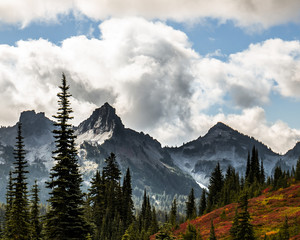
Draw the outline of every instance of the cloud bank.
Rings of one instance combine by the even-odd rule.
[[[300,41],[284,41],[280,39],[272,39],[250,46],[243,51],[230,55],[225,62],[210,56],[201,56],[193,50],[186,34],[170,27],[159,21],[154,22],[139,18],[105,20],[99,27],[101,31],[101,38],[88,39],[84,36],[78,36],[65,39],[60,46],[43,39],[16,42],[16,46],[0,45],[0,85],[2,92],[0,100],[1,125],[15,124],[20,111],[31,109],[46,112],[46,116],[51,116],[57,111],[56,96],[60,82],[61,73],[65,72],[71,86],[71,91],[73,95],[72,104],[75,114],[75,125],[87,118],[95,108],[108,101],[115,107],[127,127],[149,133],[164,144],[173,145],[192,140],[206,133],[209,128],[218,121],[222,121],[242,132],[255,137],[278,152],[284,152],[293,146],[300,137],[299,130],[289,128],[284,122],[267,123],[263,107],[270,101],[270,94],[275,92],[283,97],[290,97],[297,100],[300,96]],[[241,113],[226,115],[220,113],[214,116],[207,115],[206,111],[215,106],[227,106]]]
[[[182,22],[185,21],[199,21],[208,18],[218,19],[221,22],[231,20],[235,22],[237,26],[244,27],[254,27],[265,28],[289,22],[294,22],[299,23],[300,19],[300,2],[297,0],[267,0],[263,1],[257,0],[243,0],[239,1],[233,0],[212,0],[208,1],[204,0],[114,0],[107,1],[103,0],[91,0],[87,1],[83,0],[42,0],[25,0],[21,1],[15,0],[5,0],[0,2],[0,21],[13,24],[17,23],[22,24],[23,27],[34,21],[56,21],[60,17],[72,13],[76,16],[85,16],[92,19],[99,20],[103,20],[112,17],[120,17],[137,16],[149,19],[159,19],[164,20],[169,19]]]

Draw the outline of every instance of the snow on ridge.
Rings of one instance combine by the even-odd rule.
[[[80,135],[78,135],[75,142],[79,145],[83,143],[85,141],[91,143],[96,143],[99,145],[103,144],[104,142],[112,137],[113,133],[113,131],[111,130],[107,132],[104,132],[100,134],[95,134],[93,129],[91,129],[87,131]]]
[[[208,190],[208,188],[204,185],[201,183],[197,181],[195,182],[203,189]]]

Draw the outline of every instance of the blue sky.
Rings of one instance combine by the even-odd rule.
[[[208,129],[219,120],[242,132],[252,136],[272,147],[275,151],[283,153],[295,145],[300,138],[300,114],[298,110],[300,102],[300,5],[298,1],[288,0],[284,4],[274,0],[265,3],[255,0],[236,5],[235,1],[228,0],[226,4],[216,1],[207,2],[200,0],[179,1],[170,5],[168,0],[150,2],[146,0],[125,5],[117,0],[111,5],[104,1],[92,1],[88,3],[69,0],[63,3],[44,0],[49,4],[42,4],[32,0],[27,0],[27,6],[4,0],[0,4],[0,85],[2,89],[0,125],[11,125],[16,122],[21,111],[32,109],[45,112],[50,117],[56,111],[55,96],[61,72],[66,72],[73,90],[75,116],[74,125],[88,117],[95,108],[107,101],[114,106],[126,125],[139,131],[147,132],[166,145],[179,145],[206,133]]]

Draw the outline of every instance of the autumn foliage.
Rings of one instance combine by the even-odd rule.
[[[300,222],[300,183],[294,184],[287,188],[274,191],[267,189],[264,190],[261,196],[249,200],[249,211],[251,219],[251,223],[254,229],[255,235],[258,239],[263,239],[265,235],[269,236],[278,234],[287,216],[289,224],[290,239],[300,239],[300,228],[299,230]],[[211,224],[211,219],[213,222],[217,239],[230,239],[230,230],[235,213],[237,203],[232,203],[195,219],[181,224],[179,229],[173,232],[177,239],[181,239],[181,235],[186,231],[188,224],[194,225],[199,232],[204,240],[209,239]]]

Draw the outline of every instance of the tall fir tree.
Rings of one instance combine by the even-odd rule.
[[[215,233],[214,227],[213,220],[211,220],[211,224],[210,233],[209,240],[216,240],[217,239]]]
[[[26,170],[27,166],[27,162],[25,159],[25,153],[22,134],[22,124],[20,122],[18,126],[17,140],[14,152],[15,160],[14,164],[16,169],[13,172],[14,176],[12,180],[13,180],[13,187],[14,185],[13,193],[14,197],[13,197],[11,213],[10,222],[11,220],[11,225],[14,229],[12,235],[12,239],[26,240],[30,238],[30,226],[29,211],[29,207],[27,185],[26,178],[27,180],[26,174],[29,172]]]
[[[250,158],[250,154],[248,150],[247,162],[245,176],[246,180],[249,176],[249,175],[251,167]]]
[[[239,200],[239,204],[238,209],[239,207],[240,211],[238,214],[238,223],[236,239],[252,240],[256,239],[254,237],[254,233],[252,224],[250,222],[250,215],[248,211],[248,196],[246,192],[245,194],[241,195],[241,196]]]
[[[194,193],[194,189],[192,188],[190,193],[188,197],[188,201],[186,203],[186,217],[187,221],[188,219],[192,219],[196,218],[197,214],[196,209],[195,197]]]
[[[40,191],[37,184],[37,182],[35,179],[35,183],[32,188],[31,192],[32,196],[30,210],[30,215],[31,233],[31,239],[34,240],[40,240],[41,238],[42,225],[40,219],[40,210],[39,203],[40,199],[39,198],[39,191]]]
[[[121,217],[124,224],[124,229],[126,230],[133,221],[134,219],[133,211],[134,209],[134,204],[132,199],[132,195],[131,178],[130,169],[128,168],[126,172],[126,174],[123,181],[122,190],[123,197],[122,200],[123,204],[122,205],[122,215]]]
[[[220,199],[221,193],[223,187],[224,181],[224,179],[221,168],[220,169],[220,164],[218,163],[215,168],[211,175],[209,182],[209,186],[208,187],[209,191],[207,200],[207,210],[210,211],[211,211],[212,208],[218,204]]]
[[[100,239],[102,222],[106,210],[105,205],[105,198],[104,200],[105,192],[105,185],[102,177],[101,176],[99,171],[97,171],[94,177],[91,181],[91,188],[89,189],[89,193],[88,197],[89,205],[91,208],[91,225],[93,225],[94,233],[94,239]]]
[[[281,228],[279,232],[279,236],[280,240],[289,240],[290,238],[289,229],[288,218],[289,217],[285,216],[285,220],[282,227]]]
[[[248,182],[251,184],[253,184],[255,181],[260,182],[260,167],[259,163],[258,150],[253,145],[252,152],[250,163],[250,169],[249,173]]]
[[[261,160],[260,171],[260,183],[263,184],[265,183],[265,178],[266,178],[264,169],[263,160]]]
[[[112,183],[118,184],[119,181],[121,177],[121,173],[119,169],[118,165],[116,161],[116,157],[114,153],[111,153],[109,157],[105,159],[106,165],[103,169],[103,173],[105,177],[109,182],[114,182]]]
[[[238,208],[236,208],[235,211],[235,215],[233,220],[232,227],[230,229],[230,234],[232,238],[232,240],[240,240],[238,239],[239,223],[239,219]]]
[[[198,214],[199,216],[203,215],[205,211],[207,206],[206,199],[206,190],[204,189],[203,188],[201,198],[199,204],[199,209]]]
[[[50,190],[50,197],[48,201],[50,205],[50,209],[46,216],[46,222],[45,229],[47,239],[58,240],[84,239],[87,234],[87,225],[84,219],[83,204],[83,194],[80,188],[81,187],[82,179],[79,169],[76,150],[74,141],[75,139],[73,127],[67,122],[73,118],[69,115],[73,112],[70,106],[70,97],[69,88],[64,74],[63,73],[60,89],[62,91],[57,94],[59,99],[58,102],[59,106],[57,115],[53,116],[58,120],[55,124],[56,128],[53,132],[56,140],[56,149],[53,153],[56,164],[51,170],[50,175],[50,180],[47,184],[47,186]]]
[[[174,200],[173,200],[171,208],[170,213],[169,221],[172,226],[175,226],[177,222],[177,202],[175,197]]]

